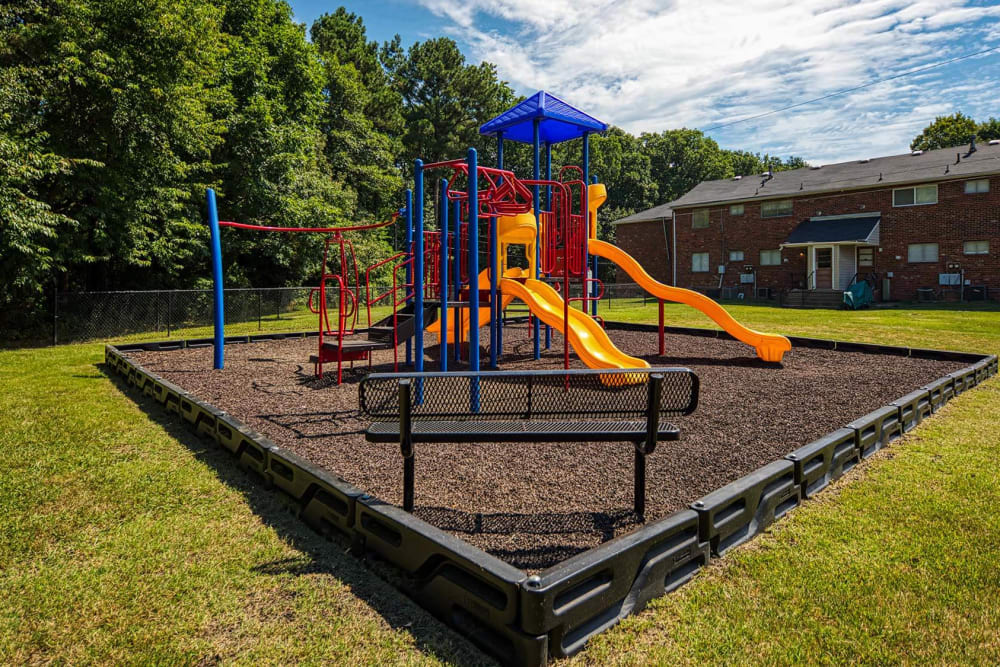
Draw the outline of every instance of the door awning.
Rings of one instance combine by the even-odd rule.
[[[791,246],[821,244],[867,244],[874,245],[878,244],[880,215],[870,215],[845,218],[811,218],[801,222],[781,245],[786,246]]]

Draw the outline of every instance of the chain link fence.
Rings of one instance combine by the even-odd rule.
[[[52,331],[52,344],[59,344],[92,340],[132,340],[211,336],[213,323],[213,299],[211,290],[164,290],[160,291],[125,291],[62,293],[56,294]],[[226,289],[224,294],[226,335],[306,331],[318,328],[318,316],[309,310],[310,287],[286,287],[282,288],[240,288]],[[331,325],[335,327],[339,304],[338,289],[327,289],[327,305]],[[376,320],[389,310],[386,301],[372,308],[372,317]],[[357,326],[367,326],[367,318],[361,305]],[[372,296],[384,292],[386,287],[372,287]]]
[[[142,340],[205,337],[212,335],[212,290],[158,290],[154,291],[119,291],[60,293],[55,295],[55,311],[51,327],[53,344],[89,341]],[[310,287],[285,287],[281,288],[235,288],[225,290],[226,335],[310,331],[318,328],[318,316],[309,310]],[[615,312],[655,306],[657,300],[635,283],[604,284],[604,291],[598,309],[612,319]],[[327,289],[327,303],[330,323],[335,329],[339,297],[337,288]],[[372,308],[373,323],[392,312],[388,297]],[[356,327],[364,328],[367,324],[363,289]],[[515,301],[508,311],[508,316],[528,315],[525,305]],[[578,279],[570,287],[570,296],[578,299],[583,289]],[[373,286],[370,293],[374,297],[388,290],[389,286]]]

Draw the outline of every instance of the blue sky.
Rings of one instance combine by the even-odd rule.
[[[399,32],[405,45],[442,34],[454,38],[470,60],[490,60],[518,92],[526,95],[543,88],[601,118],[635,133],[683,127],[706,128],[977,51],[1000,46],[1000,0],[665,0],[378,0],[339,2],[291,0],[297,20],[307,23],[342,4],[363,17],[371,39],[382,41]],[[1000,50],[995,52],[757,120],[707,132],[723,146],[782,155],[799,155],[816,164],[906,152],[910,139],[936,116],[961,111],[978,119],[1000,115]]]

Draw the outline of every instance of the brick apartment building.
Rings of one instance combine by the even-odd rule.
[[[955,298],[1000,297],[1000,141],[842,163],[774,173],[703,182],[673,202],[616,221],[616,243],[632,255],[657,279],[683,287],[750,296],[806,291],[839,293],[856,280],[869,279],[880,299],[914,299],[921,294]]]

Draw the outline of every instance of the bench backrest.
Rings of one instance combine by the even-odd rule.
[[[507,371],[431,373],[384,373],[372,374],[363,379],[359,388],[359,404],[362,415],[377,422],[399,418],[399,386],[401,381],[410,381],[411,418],[416,420],[605,419],[646,419],[652,377],[661,379],[659,409],[660,415],[685,415],[695,411],[698,402],[699,382],[697,375],[687,368],[667,368],[597,370]]]

